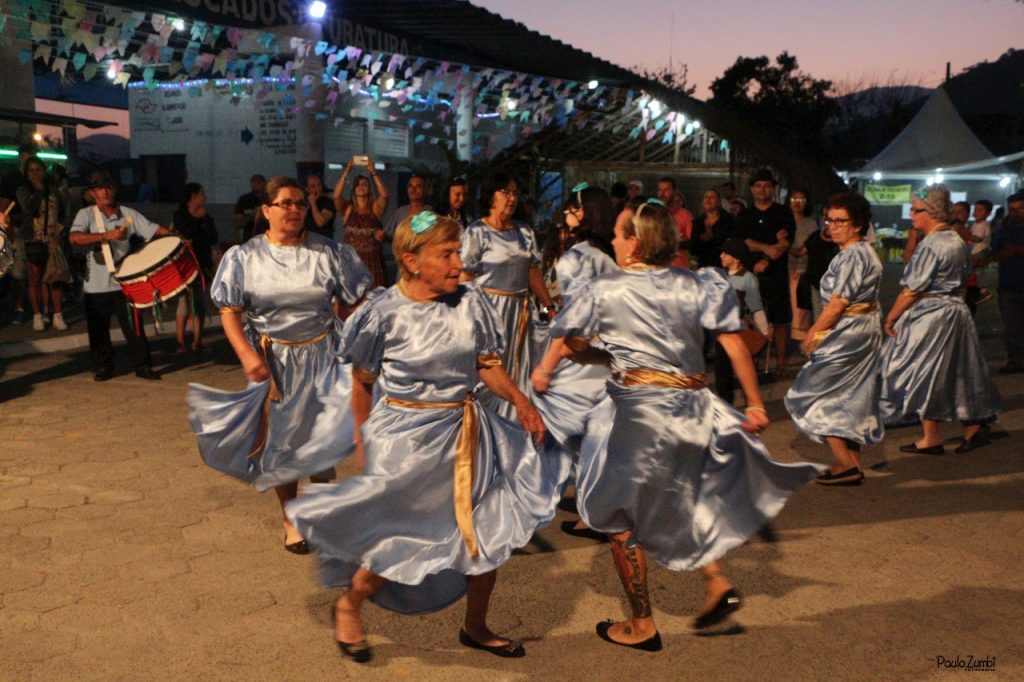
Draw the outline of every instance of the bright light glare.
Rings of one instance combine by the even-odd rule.
[[[172,21],[173,30],[182,31],[185,29],[185,24],[184,19],[178,18]]]
[[[588,83],[588,89],[592,90],[596,89],[599,85],[598,81],[596,80],[590,80]]]
[[[327,7],[326,3],[321,0],[314,0],[309,6],[308,12],[310,16],[315,19],[323,18],[326,12]]]
[[[873,174],[873,176],[872,177],[874,181],[880,181],[882,178],[882,173],[877,171]]]
[[[1009,186],[1010,182],[1010,178],[1008,177],[1004,177],[1000,179],[999,184],[1000,188],[1005,188]]]
[[[113,80],[117,77],[117,73],[113,66],[113,65],[108,68],[107,75],[108,79]]]
[[[940,183],[944,182],[944,175],[940,173],[935,176],[935,182]]]
[[[41,133],[37,132],[35,132],[32,136],[34,141],[39,142],[43,141],[43,137]]]
[[[518,106],[518,101],[514,99],[508,99],[506,107],[510,112],[516,110]]]

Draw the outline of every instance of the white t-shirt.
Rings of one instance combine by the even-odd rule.
[[[129,252],[129,237],[136,235],[147,241],[153,238],[159,226],[135,210],[124,206],[118,206],[119,212],[112,217],[103,216],[106,232],[127,224],[128,228],[126,238],[122,240],[109,242],[115,264],[119,263]],[[100,257],[98,263],[92,248],[87,257],[87,277],[83,287],[83,292],[93,294],[120,291],[121,288]],[[95,220],[96,211],[92,205],[80,210],[75,217],[70,232],[100,233]]]
[[[980,238],[980,241],[972,241],[971,255],[977,255],[990,248],[991,240],[991,228],[987,220],[985,221],[975,222],[970,229],[971,237]]]

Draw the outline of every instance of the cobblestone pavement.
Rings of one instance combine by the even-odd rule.
[[[157,341],[157,363],[166,373],[162,382],[137,381],[119,356],[121,374],[103,385],[92,382],[85,352],[16,358],[4,367],[0,393],[0,680],[339,679],[694,679],[947,678],[963,670],[938,661],[992,660],[997,678],[1024,679],[1024,571],[1024,463],[1020,444],[1024,418],[1024,375],[997,378],[1008,407],[991,445],[967,455],[904,456],[896,448],[915,437],[913,428],[891,431],[883,445],[867,450],[868,478],[860,488],[830,489],[809,485],[791,501],[776,522],[778,543],[753,540],[727,557],[726,569],[746,598],[737,620],[747,631],[735,637],[696,638],[688,627],[701,596],[698,576],[654,569],[651,593],[666,650],[654,655],[609,646],[592,634],[595,622],[624,615],[625,606],[606,546],[566,536],[557,529],[563,514],[502,569],[492,607],[494,629],[525,641],[529,656],[512,662],[459,647],[456,638],[463,607],[421,617],[400,617],[368,605],[365,616],[377,659],[367,667],[343,660],[332,643],[330,613],[338,592],[317,587],[314,558],[286,554],[276,502],[216,473],[201,463],[187,421],[184,394],[190,380],[230,389],[244,384],[224,339],[215,337],[215,354],[204,361],[172,354],[173,340]],[[774,425],[765,435],[777,459],[827,461],[825,450],[798,437],[782,408],[785,383],[765,389]],[[994,366],[999,365],[998,348],[988,341]]]

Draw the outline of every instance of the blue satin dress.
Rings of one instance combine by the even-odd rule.
[[[351,370],[341,359],[341,323],[332,312],[332,296],[351,306],[361,300],[373,281],[366,267],[351,247],[309,232],[300,245],[278,245],[261,236],[229,250],[224,256],[209,290],[215,306],[243,311],[246,333],[253,348],[260,349],[260,338],[294,343],[322,337],[313,342],[294,345],[272,343],[266,359],[281,399],[270,402],[265,444],[258,456],[249,456],[261,430],[264,405],[271,387],[269,380],[252,384],[240,391],[227,391],[190,383],[187,399],[192,429],[197,434],[200,452],[207,465],[263,490],[327,471],[352,451],[353,429],[350,406]]]
[[[883,268],[872,247],[866,241],[860,241],[839,252],[820,281],[822,300],[827,302],[833,295],[849,303],[847,310],[812,352],[785,397],[785,406],[800,432],[815,442],[824,442],[828,435],[867,445],[880,443],[884,432],[880,411],[880,356],[883,334],[877,301]]]
[[[529,226],[518,222],[511,230],[497,230],[480,219],[469,225],[463,232],[460,253],[465,272],[474,276],[494,308],[505,347],[501,355],[503,367],[524,393],[528,391],[531,367],[530,350],[533,323],[529,303],[529,272],[531,267],[540,265],[541,261],[535,237]],[[482,387],[479,394],[482,402],[507,419],[515,419],[514,407]]]
[[[389,581],[372,599],[383,608],[410,614],[436,611],[458,600],[466,592],[467,575],[483,574],[504,564],[514,549],[527,544],[536,529],[554,517],[555,501],[549,492],[554,483],[523,428],[498,416],[480,402],[476,403],[479,436],[472,485],[472,520],[480,552],[473,558],[460,532],[454,510],[456,445],[463,423],[463,407],[419,408],[389,404],[388,398],[434,403],[463,401],[478,385],[478,363],[496,358],[503,349],[499,325],[485,296],[472,282],[431,302],[413,301],[394,286],[358,309],[346,325],[347,355],[356,371],[370,378],[375,375],[384,398],[376,404],[362,429],[366,458],[366,472],[333,485],[310,485],[312,492],[288,503],[285,512],[301,533],[319,551],[323,582],[329,586],[347,586],[356,568],[363,567]]]
[[[883,420],[887,426],[913,423],[921,419],[941,421],[992,421],[1004,408],[981,351],[976,329],[961,292],[970,269],[970,247],[951,229],[934,230],[921,241],[905,268],[900,282],[904,289],[917,294],[917,298],[894,325],[897,336],[887,338],[882,351],[882,387],[881,404]]]
[[[630,542],[640,546],[658,562],[672,570],[690,570],[722,557],[777,514],[796,490],[824,470],[813,464],[784,464],[773,461],[759,438],[742,430],[743,416],[707,388],[685,389],[650,386],[628,386],[616,379],[606,385],[615,413],[602,443],[581,449],[576,501],[583,520],[590,528],[609,533],[632,531]],[[555,321],[553,335],[589,338],[597,337],[613,358],[613,370],[621,375],[630,370],[647,369],[690,376],[704,373],[704,329],[728,332],[741,330],[740,303],[721,270],[708,267],[695,272],[672,268],[644,270],[627,269],[595,279]]]
[[[543,419],[548,432],[555,442],[553,447],[547,447],[547,453],[563,459],[563,475],[561,484],[552,492],[560,497],[565,486],[570,480],[580,447],[585,439],[601,436],[610,415],[608,409],[596,409],[607,396],[606,384],[611,375],[607,366],[594,364],[586,365],[563,359],[557,367],[546,392],[539,394],[531,390],[528,395]],[[574,245],[561,256],[556,266],[556,273],[564,309],[571,304],[581,289],[599,275],[618,271],[618,267],[608,255],[584,241]],[[548,347],[546,343],[536,362],[542,358]]]

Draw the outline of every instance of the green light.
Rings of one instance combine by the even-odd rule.
[[[39,158],[44,160],[67,161],[68,157],[66,154],[57,152],[37,152],[35,155]],[[20,153],[15,149],[0,148],[0,157],[17,157]]]

